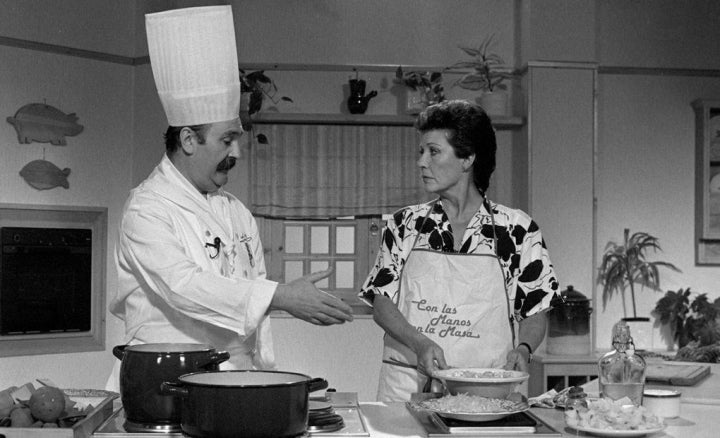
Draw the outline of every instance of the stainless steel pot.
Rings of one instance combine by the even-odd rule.
[[[263,438],[294,437],[304,433],[308,425],[309,392],[327,388],[328,382],[321,378],[312,378],[303,374],[278,371],[238,370],[201,372],[180,376],[177,382],[164,382],[161,391],[165,394],[177,396],[182,398],[181,422],[182,432],[193,437],[232,438]]]
[[[218,365],[230,358],[229,353],[222,351],[218,352],[213,347],[203,344],[173,343],[153,343],[155,344],[121,345],[113,348],[113,354],[122,361],[120,372],[120,395],[127,420],[133,423],[158,425],[171,424],[179,425],[181,418],[180,414],[181,400],[177,397],[160,393],[160,389],[162,382],[175,381],[182,375],[194,372],[207,370],[211,371],[219,369]]]

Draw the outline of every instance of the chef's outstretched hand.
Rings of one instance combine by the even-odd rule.
[[[328,325],[339,324],[353,320],[351,307],[338,298],[317,288],[314,283],[327,277],[332,273],[332,268],[324,271],[316,272],[309,274],[285,284],[279,284],[271,302],[271,310],[284,310],[293,316],[316,325]]]

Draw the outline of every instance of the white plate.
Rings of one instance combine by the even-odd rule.
[[[438,370],[433,371],[432,377],[442,380],[449,380],[463,382],[501,383],[518,383],[528,379],[529,375],[527,372],[517,371],[510,371],[502,369],[492,368],[448,368],[450,369]],[[486,372],[501,373],[509,373],[510,377],[473,377],[453,376],[452,373],[462,372],[481,373]]]
[[[576,429],[576,430],[592,434],[597,436],[612,437],[635,437],[647,435],[662,431],[666,427],[664,426],[652,429],[640,430],[613,430],[599,429],[587,427],[577,427],[567,426],[570,428]]]
[[[510,415],[526,411],[530,408],[528,406],[521,409],[507,412],[479,413],[473,413],[451,412],[436,409],[426,408],[422,408],[437,414],[443,417],[465,421],[476,422],[484,422],[496,420],[506,417]]]

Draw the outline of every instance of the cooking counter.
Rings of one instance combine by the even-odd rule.
[[[711,374],[694,386],[674,386],[662,384],[648,384],[647,388],[671,388],[681,392],[681,414],[679,418],[665,420],[667,426],[664,431],[648,436],[652,438],[706,438],[717,437],[720,426],[720,364],[710,364]],[[415,438],[426,437],[425,431],[409,412],[404,403],[390,403],[367,402],[359,404],[371,437],[408,437]],[[563,410],[534,407],[529,411],[552,427],[561,432],[563,436],[591,436],[583,433],[578,433],[571,429],[565,429]],[[585,385],[587,393],[597,393],[597,381],[592,381]],[[472,435],[456,435],[466,437]],[[528,437],[533,435],[518,435]]]
[[[666,420],[666,430],[649,436],[652,438],[708,438],[717,436],[720,425],[720,364],[711,364],[711,374],[694,386],[673,386],[655,383],[647,385],[648,388],[670,388],[682,392],[680,417]],[[354,431],[327,433],[313,433],[311,437],[342,437],[361,436],[394,438],[396,437],[423,438],[427,435],[422,425],[410,412],[404,403],[387,403],[366,401],[359,403],[361,416],[365,431],[361,434]],[[563,436],[590,436],[583,433],[577,433],[573,430],[565,428],[563,410],[534,407],[529,411]],[[597,392],[597,380],[584,385],[587,392],[592,394]],[[458,434],[453,436],[469,437],[481,435]],[[522,434],[516,436],[531,437],[533,434]],[[501,436],[507,437],[512,435],[505,434]]]
[[[361,404],[361,410],[369,430],[370,437],[384,437],[391,438],[398,437],[423,438],[427,436],[418,422],[411,416],[403,403],[383,403],[369,402]],[[717,437],[720,424],[720,405],[681,404],[681,417],[665,421],[668,427],[662,432],[650,435],[650,438],[706,438]],[[531,412],[557,430],[561,432],[563,436],[591,436],[583,433],[577,433],[571,429],[565,429],[563,411],[558,409],[532,408]],[[528,433],[517,436],[532,437]],[[473,435],[456,435],[466,437]]]

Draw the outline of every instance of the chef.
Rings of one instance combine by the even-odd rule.
[[[240,153],[239,141],[243,131],[239,117],[240,83],[232,12],[230,6],[212,6],[173,10],[146,15],[148,48],[155,82],[169,125],[165,135],[166,153],[147,179],[131,192],[122,212],[116,248],[118,291],[110,306],[110,311],[125,322],[126,344],[151,343],[202,343],[230,352],[230,358],[220,368],[265,369],[275,367],[268,314],[272,310],[283,310],[298,318],[317,325],[340,324],[353,319],[349,305],[316,288],[312,283],[330,275],[329,271],[311,274],[284,285],[267,279],[262,246],[256,222],[245,206],[234,196],[222,189]],[[106,386],[117,391],[120,364],[118,360]]]

